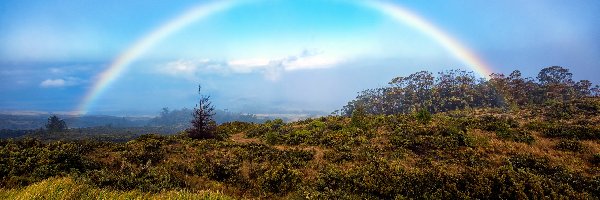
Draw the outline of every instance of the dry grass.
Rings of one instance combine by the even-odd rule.
[[[148,193],[135,190],[129,191],[118,191],[114,190],[100,189],[84,184],[79,183],[68,177],[64,177],[62,178],[52,178],[33,184],[21,189],[5,190],[0,190],[0,199],[32,200],[41,199],[54,199],[69,200],[92,199],[177,199],[233,199],[218,192],[201,191],[195,192],[181,190],[163,191],[159,193]]]
[[[247,144],[248,143],[252,143],[263,144],[261,143],[263,142],[256,138],[247,138],[245,133],[243,132],[242,132],[235,134],[231,135],[230,139],[235,142]]]
[[[590,168],[589,163],[585,160],[589,157],[590,151],[578,152],[559,151],[555,147],[559,140],[557,139],[543,137],[538,133],[534,133],[535,142],[528,144],[500,139],[492,133],[474,132],[475,137],[488,137],[489,139],[486,145],[478,147],[478,151],[486,155],[489,155],[488,159],[498,166],[500,166],[508,157],[519,154],[530,154],[537,157],[544,157],[548,158],[551,164],[563,166],[573,171],[585,173]],[[596,141],[585,141],[583,144],[591,149],[597,150],[600,146]]]

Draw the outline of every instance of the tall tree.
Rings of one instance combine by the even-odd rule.
[[[539,73],[537,77],[544,91],[546,101],[552,100],[559,101],[565,101],[573,99],[575,95],[575,91],[573,87],[575,83],[572,79],[572,73],[570,73],[568,69],[557,66],[553,66],[542,69]]]
[[[50,117],[49,117],[45,126],[48,131],[53,132],[57,132],[67,130],[68,126],[67,128],[66,122],[55,115],[54,115]]]
[[[216,123],[213,118],[214,114],[214,108],[210,100],[210,96],[201,94],[201,87],[199,84],[198,88],[198,92],[200,96],[199,102],[194,109],[192,122],[191,120],[192,127],[187,130],[188,136],[194,139],[209,139],[216,138]]]

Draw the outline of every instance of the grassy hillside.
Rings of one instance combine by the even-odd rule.
[[[220,191],[235,198],[432,198],[569,198],[580,199],[599,198],[600,191],[600,99],[591,98],[577,102],[550,105],[539,108],[506,110],[498,109],[466,109],[430,115],[425,112],[390,115],[372,115],[356,113],[349,117],[333,116],[288,123],[277,120],[256,124],[235,122],[218,125],[218,133],[229,136],[227,140],[192,140],[183,134],[171,136],[145,135],[125,143],[86,141],[65,141],[43,142],[35,140],[3,140],[0,144],[0,185],[4,188],[3,195],[28,195],[32,193],[47,194],[45,184],[62,186],[76,182],[93,189],[73,193],[80,195],[107,193],[122,198],[130,194],[136,196],[161,197],[167,191],[201,191]]]
[[[196,115],[195,131],[166,136],[148,134],[139,136],[131,134],[120,142],[110,133],[96,140],[83,140],[70,134],[73,130],[40,132],[36,139],[0,140],[0,197],[28,199],[40,195],[50,198],[86,198],[104,195],[108,198],[160,198],[172,196],[202,198],[220,198],[225,196],[204,191],[218,191],[233,198],[306,199],[542,199],[600,199],[600,86],[591,87],[590,81],[573,81],[568,70],[560,67],[548,67],[539,72],[538,80],[523,78],[517,70],[509,76],[494,73],[491,79],[476,81],[469,73],[458,71],[442,72],[435,82],[431,73],[423,72],[394,79],[388,87],[365,91],[341,110],[341,116],[330,116],[287,123],[282,120],[267,121],[261,124],[233,122],[212,126],[209,107],[200,107],[207,112]],[[211,105],[204,96],[200,102],[209,103],[200,105]]]

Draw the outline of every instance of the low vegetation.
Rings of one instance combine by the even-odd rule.
[[[358,104],[346,115],[335,115],[287,123],[282,120],[272,120],[261,123],[231,122],[218,125],[205,133],[219,137],[190,137],[189,132],[167,135],[146,134],[124,142],[113,142],[93,140],[66,140],[10,139],[0,142],[0,198],[33,198],[77,199],[91,197],[122,198],[161,198],[166,197],[199,198],[340,199],[527,199],[599,199],[600,189],[600,98],[590,94],[583,97],[558,99],[547,99],[546,103],[508,104],[504,106],[463,107],[445,110],[422,107],[391,113],[374,113],[370,104]]]
[[[163,191],[156,193],[143,192],[138,190],[124,191],[102,189],[78,182],[68,176],[63,178],[51,178],[28,186],[24,188],[7,190],[5,189],[0,189],[0,199],[30,200],[35,199],[64,200],[62,199],[207,199],[211,200],[226,199],[233,199],[225,195],[218,193],[202,191],[198,192],[192,192],[184,190],[179,190]]]

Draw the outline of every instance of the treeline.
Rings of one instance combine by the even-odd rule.
[[[186,108],[170,110],[170,109],[165,107],[161,111],[159,115],[148,122],[148,125],[153,126],[170,126],[182,128],[182,130],[190,127],[190,122],[193,118],[193,110]],[[254,115],[250,114],[237,113],[221,110],[215,109],[214,120],[219,124],[236,121],[256,123],[261,123],[269,119],[261,119]]]
[[[596,97],[600,95],[600,89],[598,85],[594,86],[590,80],[573,81],[573,75],[568,69],[558,66],[553,66],[542,69],[536,78],[523,77],[520,71],[516,70],[507,76],[500,73],[491,74],[489,80],[475,77],[473,72],[461,70],[452,70],[440,72],[435,77],[432,72],[424,71],[418,72],[405,77],[393,78],[387,87],[371,89],[360,92],[356,99],[351,101],[338,112],[343,115],[349,116],[358,108],[369,114],[387,114],[410,113],[422,110],[434,113],[470,108],[502,108],[536,106],[561,102],[568,102],[589,97]]]
[[[121,127],[139,127],[146,126],[151,118],[149,117],[122,117],[102,115],[85,115],[81,116],[69,115],[56,115],[64,120],[69,127],[98,127],[102,126]],[[44,126],[50,114],[43,114],[38,114],[29,115],[7,114],[0,114],[0,129],[19,130],[30,130],[37,129]]]
[[[180,131],[188,127],[189,123],[192,118],[192,110],[187,108],[171,110],[165,108],[160,111],[159,116],[153,117],[122,117],[102,115],[86,115],[82,116],[64,115],[56,115],[65,121],[69,128],[101,127],[121,128],[144,127],[150,127],[167,126],[176,131],[170,131],[170,133]],[[0,129],[3,130],[21,130],[35,130],[45,126],[49,114],[20,115],[10,114],[0,114]],[[216,110],[215,119],[219,124],[234,121],[239,121],[259,123],[269,119],[264,117],[258,117],[254,115],[224,111],[225,110]],[[0,137],[7,137],[2,134],[0,131]]]

